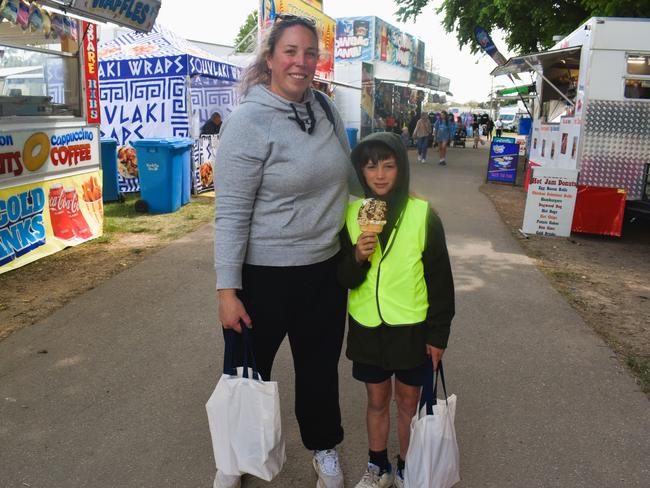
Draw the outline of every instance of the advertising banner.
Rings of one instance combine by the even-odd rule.
[[[442,77],[438,74],[432,73],[420,68],[412,67],[410,74],[410,83],[413,84],[431,89],[445,92],[449,90],[449,79]]]
[[[12,130],[0,132],[0,188],[7,188],[45,179],[50,179],[99,167],[99,131],[97,127],[78,127],[54,128],[39,130]]]
[[[514,138],[495,138],[491,144],[486,180],[489,181],[516,183],[519,149],[519,145],[515,142]]]
[[[321,11],[323,11],[323,1],[321,0],[302,0],[306,3],[316,8]]]
[[[70,246],[74,246],[102,235],[103,217],[101,178],[99,171],[92,171],[86,173],[8,188],[0,189],[0,274],[17,268]]]
[[[83,42],[83,52],[86,92],[86,116],[88,124],[97,124],[101,123],[100,114],[99,78],[98,69],[97,42],[97,33],[95,24],[84,21],[82,22]]]
[[[193,149],[193,167],[192,169],[194,177],[193,185],[194,193],[197,194],[213,190],[214,188],[214,172],[216,152],[218,145],[218,135],[201,135],[195,142]]]
[[[361,117],[360,138],[363,138],[372,132],[373,128],[375,97],[374,64],[362,62],[362,82],[361,105]]]
[[[375,18],[375,37],[374,48],[375,52],[374,59],[380,61],[410,69],[414,66],[422,68],[422,64],[417,65],[420,61],[420,56],[422,63],[424,58],[420,43],[416,38],[408,34],[378,18]]]
[[[336,25],[336,21],[332,18],[326,15],[317,8],[301,0],[260,0],[260,6],[259,19],[260,33],[262,34],[271,26],[278,14],[290,14],[309,18],[314,20],[319,36],[319,50],[320,56],[316,70],[315,77],[328,81],[332,81],[334,73],[334,52]]]
[[[104,21],[109,22],[128,27],[138,31],[149,32],[153,26],[160,8],[161,0],[134,0],[126,1],[104,0],[73,0],[71,7],[79,12],[73,12],[81,15],[88,14],[90,18],[98,18]]]
[[[570,236],[577,192],[577,171],[564,169],[535,167],[532,171],[532,178],[528,188],[522,232],[543,236]]]
[[[373,57],[373,39],[374,41],[373,17],[350,17],[337,19],[336,30],[335,55],[335,62],[371,61]]]

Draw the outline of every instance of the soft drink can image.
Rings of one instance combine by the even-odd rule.
[[[65,191],[66,209],[68,217],[72,225],[72,228],[76,237],[83,239],[88,239],[93,235],[91,230],[80,209],[78,196],[75,188],[66,188]]]
[[[68,214],[66,207],[66,198],[62,184],[55,184],[50,188],[48,197],[50,220],[53,233],[55,237],[64,240],[71,240],[75,235]]]

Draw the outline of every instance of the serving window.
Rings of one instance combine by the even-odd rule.
[[[631,75],[639,75],[650,76],[650,55],[646,54],[637,54],[627,53],[626,56],[627,73]]]
[[[80,36],[78,22],[67,18],[65,29],[59,34],[54,34],[54,29],[46,33],[43,29],[37,30],[29,26],[25,29],[5,18],[0,23],[0,117],[19,116],[61,116],[80,117],[82,113],[81,95],[80,91],[79,40]]]

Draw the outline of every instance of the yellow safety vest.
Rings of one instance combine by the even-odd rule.
[[[387,243],[386,250],[382,250],[379,241],[375,249],[365,281],[358,287],[350,291],[348,303],[349,313],[358,323],[367,327],[378,327],[382,322],[391,325],[417,324],[425,321],[429,304],[422,259],[422,255],[425,245],[429,205],[426,201],[409,197],[407,204],[391,233]],[[352,242],[355,246],[361,232],[357,219],[358,212],[363,200],[358,200],[348,205],[346,216],[346,226]]]

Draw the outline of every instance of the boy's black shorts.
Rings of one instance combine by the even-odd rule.
[[[376,384],[382,383],[394,375],[401,383],[411,386],[418,387],[423,385],[427,367],[432,368],[432,364],[430,360],[426,360],[422,365],[412,369],[392,370],[386,370],[377,366],[360,363],[353,361],[352,375],[356,379],[365,383]]]

